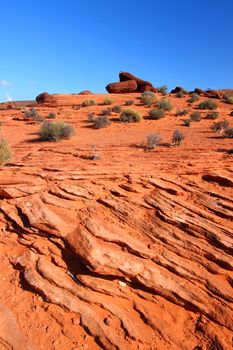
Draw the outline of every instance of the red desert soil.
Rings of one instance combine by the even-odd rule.
[[[190,112],[196,111],[198,102],[188,106],[187,99],[168,95],[174,107],[162,120],[147,120],[149,108],[141,105],[139,93],[119,95],[54,95],[50,104],[34,104],[38,113],[45,117],[51,112],[57,113],[57,120],[63,120],[72,124],[77,132],[71,139],[59,142],[41,142],[37,135],[40,125],[25,117],[23,109],[0,110],[0,116],[2,135],[8,139],[13,151],[12,162],[0,170],[0,265],[1,269],[0,318],[0,349],[69,350],[81,349],[184,350],[232,350],[233,312],[233,263],[232,258],[233,244],[233,155],[228,152],[233,146],[232,140],[213,133],[210,127],[214,121],[205,118],[207,111],[201,111],[203,118],[189,127],[182,125],[187,116],[175,117],[176,108],[188,108]],[[108,107],[100,104],[106,96],[114,100],[114,104],[123,105],[126,100],[134,100],[135,104],[130,107],[139,110],[145,118],[139,123],[121,123],[116,112],[111,115],[112,125],[95,131],[87,121],[89,113],[97,114]],[[150,133],[160,133],[162,137],[161,144],[153,150],[146,150],[140,146]],[[233,126],[232,106],[217,100],[220,120],[227,119]],[[184,143],[179,147],[170,146],[172,133],[178,128],[185,136]],[[87,98],[95,99],[98,105],[89,107],[73,108]],[[97,160],[89,159],[94,151],[101,157]]]

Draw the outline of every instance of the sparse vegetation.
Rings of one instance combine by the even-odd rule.
[[[131,109],[127,109],[123,111],[120,116],[120,120],[124,122],[140,122],[142,120],[142,116],[141,115],[138,111]]]
[[[47,141],[58,141],[62,139],[70,139],[74,134],[74,130],[73,126],[62,121],[58,121],[56,122],[46,122],[42,125],[40,130],[39,131],[39,135],[42,140]]]
[[[213,120],[218,118],[219,114],[216,110],[215,112],[211,112],[207,113],[206,118],[206,119],[210,119]]]
[[[109,109],[105,109],[101,111],[101,115],[104,116],[110,116],[112,111],[112,109],[108,108]]]
[[[230,95],[225,97],[225,102],[229,104],[233,104],[233,96]]]
[[[97,117],[93,119],[93,128],[96,129],[104,128],[110,125],[111,124],[110,120],[109,120],[107,115],[103,115],[98,117]]]
[[[94,118],[94,113],[88,113],[87,116],[89,124],[90,123],[92,123]]]
[[[162,99],[158,101],[157,102],[157,106],[159,109],[163,109],[165,111],[171,111],[173,107],[171,103],[168,99],[162,98],[164,99]]]
[[[199,103],[198,107],[201,109],[206,109],[213,110],[217,108],[217,106],[216,102],[211,99],[207,99]]]
[[[134,100],[127,100],[126,102],[125,100],[125,105],[128,106],[130,106],[134,104]]]
[[[176,114],[175,112],[175,116],[183,116],[188,114],[189,113],[188,110],[184,109],[183,110],[181,109],[177,109]]]
[[[149,134],[147,137],[147,141],[146,148],[149,149],[153,149],[158,145],[161,140],[161,136],[158,134]]]
[[[95,100],[93,99],[87,99],[83,101],[82,100],[81,106],[84,107],[93,106],[97,104]]]
[[[164,86],[157,87],[158,92],[162,94],[162,95],[166,95],[168,90],[168,89],[167,85],[162,85]]]
[[[229,122],[227,120],[224,120],[216,122],[212,125],[211,129],[215,132],[220,133],[221,133],[226,129],[229,127]]]
[[[11,159],[12,155],[11,149],[8,143],[8,142],[5,138],[1,137],[0,138],[0,167],[2,167],[8,163]]]
[[[195,122],[197,122],[201,121],[202,117],[200,112],[194,112],[190,115],[190,119]]]
[[[189,118],[190,119],[185,119],[183,123],[184,126],[190,127],[190,126],[192,122],[193,121]]]
[[[180,146],[183,142],[184,138],[185,138],[183,133],[178,130],[175,130],[172,136],[172,144],[178,146]]]
[[[141,100],[143,104],[147,106],[151,106],[156,101],[156,97],[154,93],[150,91],[146,91],[141,94]]]
[[[182,91],[180,91],[176,93],[176,97],[178,98],[182,98],[184,96],[184,92]]]
[[[104,105],[110,105],[114,102],[113,99],[112,99],[108,97],[106,97],[105,99],[104,97],[103,104]]]
[[[48,119],[55,119],[57,115],[56,114],[55,112],[52,112],[48,114]]]
[[[224,136],[228,138],[233,138],[233,127],[229,127],[225,129],[224,132]]]
[[[44,123],[45,120],[44,119],[41,115],[39,115],[35,108],[30,108],[29,110],[25,110],[24,114],[26,118],[31,119],[37,123],[40,124]]]
[[[199,95],[196,93],[192,93],[190,97],[187,101],[189,103],[197,102],[199,99]]]
[[[163,118],[165,115],[165,110],[163,109],[152,109],[149,113],[150,119],[158,120],[159,119]]]
[[[122,109],[120,105],[116,105],[112,107],[112,112],[117,113],[121,113]]]
[[[230,116],[233,116],[233,109],[230,113]]]

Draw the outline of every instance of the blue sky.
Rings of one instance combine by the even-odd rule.
[[[232,22],[233,0],[195,0],[163,1],[149,0],[145,1],[131,0],[90,0],[86,1],[72,0],[10,0],[12,1],[0,0],[0,24],[1,42],[0,65],[0,101],[34,99],[39,92],[47,91],[51,93],[75,93],[87,88],[95,92],[105,92],[105,86],[110,82],[118,81],[118,71],[127,71],[152,82],[155,86],[168,85],[169,89],[179,85],[191,90],[196,87],[207,88],[233,88],[233,27]]]

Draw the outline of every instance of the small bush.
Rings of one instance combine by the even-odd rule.
[[[188,103],[192,103],[198,101],[199,99],[199,95],[196,93],[192,93],[190,97],[187,101]]]
[[[184,96],[184,92],[182,91],[180,91],[176,93],[176,97],[178,98],[182,98]]]
[[[164,98],[157,102],[157,107],[160,109],[162,109],[166,111],[171,111],[173,107],[170,101]]]
[[[94,119],[94,113],[88,113],[87,116],[89,124],[90,123],[92,123]]]
[[[226,96],[225,98],[225,102],[229,104],[233,104],[233,96]]]
[[[112,107],[112,112],[117,113],[121,113],[122,109],[120,105],[116,105]]]
[[[147,143],[146,148],[149,149],[154,149],[158,144],[161,140],[161,136],[158,134],[149,134],[147,137]]]
[[[12,156],[11,150],[9,145],[8,144],[7,140],[5,138],[1,137],[0,140],[0,167],[2,167],[7,164],[10,160]]]
[[[233,109],[230,113],[230,116],[233,116]]]
[[[50,114],[49,112],[48,119],[55,119],[57,115],[55,114],[57,113],[52,112]]]
[[[198,107],[201,109],[206,109],[213,110],[217,108],[217,105],[215,101],[214,103],[214,101],[210,99],[207,99],[205,100],[201,102],[200,102]]]
[[[104,128],[110,125],[111,123],[109,119],[108,120],[108,116],[104,115],[97,117],[93,119],[93,128],[96,129]]]
[[[168,90],[168,87],[166,85],[162,85],[164,86],[157,87],[157,91],[163,95],[166,95]]]
[[[224,131],[224,136],[228,138],[233,138],[233,127],[229,127],[231,128],[226,128]]]
[[[189,113],[188,110],[184,109],[183,110],[179,109],[178,108],[175,114],[175,116],[183,116],[188,114]]]
[[[42,125],[40,130],[39,131],[39,135],[42,140],[49,141],[58,141],[62,139],[70,139],[74,134],[74,129],[71,125],[66,123],[62,121],[57,121],[59,122],[47,122]]]
[[[150,118],[156,120],[163,118],[165,114],[165,110],[163,109],[152,109],[149,113]]]
[[[109,109],[105,109],[101,111],[101,115],[104,116],[110,116],[112,111],[112,109],[108,108]]]
[[[199,122],[202,118],[201,114],[199,113],[201,112],[195,112],[190,115],[190,119],[195,122]]]
[[[215,132],[221,133],[226,129],[229,127],[229,122],[227,120],[223,120],[223,121],[216,122],[212,125],[211,129]]]
[[[128,106],[130,106],[134,104],[134,100],[127,100],[126,102],[125,100],[125,105]]]
[[[172,136],[172,144],[177,145],[175,146],[180,146],[182,144],[185,137],[184,137],[183,133],[178,130],[174,131],[174,132]]]
[[[120,116],[120,120],[124,122],[140,122],[142,120],[142,116],[141,115],[138,111],[131,109],[127,109],[123,111]]]
[[[185,119],[183,123],[184,126],[190,127],[190,126],[192,122],[193,121],[189,118],[190,119]]]
[[[44,118],[38,114],[38,113],[35,108],[31,108],[31,109],[25,111],[24,114],[26,118],[30,118],[31,119],[37,123],[40,124],[44,122]]]
[[[219,113],[215,111],[216,112],[211,112],[207,113],[206,118],[206,119],[210,119],[213,120],[218,118],[219,114]]]
[[[107,97],[103,100],[103,105],[110,105],[114,102],[111,98]]]
[[[150,106],[155,102],[156,98],[154,93],[150,91],[146,91],[142,93],[141,96],[141,100],[144,105],[149,106]]]
[[[83,101],[82,100],[81,106],[84,107],[92,106],[97,104],[95,100],[93,99],[87,99]]]

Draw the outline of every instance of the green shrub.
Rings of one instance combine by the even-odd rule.
[[[149,113],[150,118],[156,120],[163,118],[165,114],[165,110],[163,109],[152,109]]]
[[[66,123],[62,121],[59,121],[55,122],[47,122],[42,125],[40,130],[39,131],[39,135],[42,140],[49,141],[58,141],[62,139],[67,139],[72,138],[70,137],[74,135],[74,129],[71,125]]]
[[[131,109],[127,109],[123,111],[120,116],[120,120],[124,122],[140,122],[142,120],[142,116],[141,115],[138,111]]]
[[[39,124],[44,123],[45,120],[44,119],[41,115],[39,115],[35,108],[32,108],[28,110],[25,110],[24,114],[26,118],[32,119],[34,121]]]
[[[187,102],[191,103],[195,102],[199,100],[199,95],[196,93],[192,93],[190,97],[187,101]]]
[[[126,102],[125,100],[125,105],[128,106],[130,106],[134,104],[134,100],[127,100]]]
[[[0,139],[0,167],[3,167],[5,165],[11,160],[12,154],[10,147],[6,139],[2,137]]]
[[[224,136],[228,138],[233,138],[233,127],[228,128],[230,127],[226,128],[224,131]]]
[[[164,99],[159,100],[161,101],[157,101],[157,107],[160,109],[162,109],[166,111],[171,111],[173,107],[170,101],[169,100],[164,98]]]
[[[185,119],[183,123],[184,126],[190,127],[190,126],[192,122],[193,121],[189,118],[190,119]]]
[[[102,110],[100,114],[103,116],[110,116],[112,111],[113,110],[109,108],[107,109]]]
[[[184,137],[183,133],[178,130],[175,130],[172,136],[172,144],[177,145],[175,146],[180,146],[182,143],[185,137]]]
[[[157,91],[163,95],[166,95],[168,90],[168,89],[167,85],[162,85],[164,86],[157,87]]]
[[[109,121],[108,116],[104,115],[97,117],[93,119],[93,128],[96,129],[104,128],[111,124],[110,119]]]
[[[195,122],[199,122],[202,118],[201,113],[199,112],[194,112],[190,115],[190,119]]]
[[[176,97],[178,98],[182,98],[184,96],[184,92],[182,91],[180,91],[176,93]]]
[[[206,118],[206,119],[210,119],[213,120],[218,118],[219,114],[219,113],[215,111],[216,112],[211,112],[207,113]]]
[[[229,104],[233,104],[233,96],[226,96],[225,98],[225,102]]]
[[[213,110],[217,108],[217,105],[215,101],[214,103],[214,101],[210,99],[207,99],[205,100],[201,102],[200,102],[198,107],[201,109],[206,109]]]
[[[56,114],[55,112],[51,112],[50,114],[49,112],[48,119],[55,119],[57,115]]]
[[[82,100],[81,106],[84,107],[92,106],[97,104],[95,100],[93,99],[87,99],[83,101]]]
[[[111,98],[107,97],[105,99],[104,97],[103,104],[104,105],[110,105],[114,102]]]
[[[117,113],[121,113],[122,109],[120,105],[116,105],[112,107],[112,112]]]
[[[151,106],[156,100],[155,94],[153,92],[149,91],[146,91],[141,94],[141,100],[143,104],[147,106]]]
[[[147,143],[146,148],[149,149],[154,149],[158,144],[161,140],[161,136],[158,134],[149,134],[147,137]]]
[[[183,110],[179,109],[178,108],[175,114],[175,116],[183,116],[188,114],[189,113],[188,110],[184,109]]]
[[[215,122],[211,127],[211,129],[215,132],[221,133],[226,129],[229,127],[229,122],[226,120],[222,120],[224,121]]]

